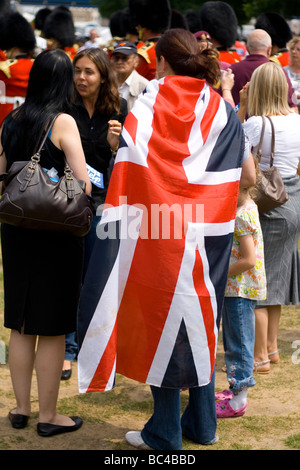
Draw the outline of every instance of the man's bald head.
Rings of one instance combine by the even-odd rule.
[[[272,45],[272,41],[270,35],[265,31],[261,29],[255,29],[248,35],[247,42],[247,49],[250,55],[251,54],[260,54],[269,57],[271,53]]]

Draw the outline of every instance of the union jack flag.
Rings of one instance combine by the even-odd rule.
[[[149,82],[145,93],[139,97],[125,122],[101,221],[97,228],[98,237],[85,279],[80,302],[78,328],[79,347],[78,364],[80,392],[111,390],[115,382],[115,374],[119,373],[140,382],[161,387],[186,388],[208,384],[214,369],[218,329],[218,320],[222,305],[231,249],[244,144],[242,127],[231,107],[203,81],[189,77],[171,76]]]

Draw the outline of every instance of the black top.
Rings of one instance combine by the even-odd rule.
[[[20,126],[16,125],[11,112],[6,118],[4,122],[1,138],[2,145],[5,146],[5,153],[7,161],[7,172],[14,161],[26,161],[30,159],[32,155],[27,155],[24,149],[21,147],[19,137],[23,131]],[[51,142],[50,138],[47,138],[41,153],[40,165],[44,168],[50,169],[53,167],[56,169],[60,177],[64,175],[65,159],[64,152],[58,148]],[[41,137],[36,141],[35,149],[37,150],[44,135],[41,131]]]
[[[76,108],[73,114],[78,126],[87,163],[92,167],[103,174],[104,178],[104,189],[99,188],[92,184],[92,196],[95,202],[94,208],[96,209],[98,205],[102,204],[105,200],[109,181],[108,170],[112,155],[110,146],[107,140],[108,124],[108,120],[118,120],[123,125],[128,112],[127,107],[127,101],[121,97],[121,104],[120,113],[114,113],[110,115],[105,115],[96,110],[91,118],[90,117],[86,109],[80,96],[76,100]]]

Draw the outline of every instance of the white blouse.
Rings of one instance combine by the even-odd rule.
[[[300,115],[293,112],[287,115],[271,116],[272,121],[274,125],[275,133],[274,164],[278,169],[282,177],[288,177],[296,174],[300,156]],[[262,127],[262,117],[258,116],[251,116],[243,125],[246,136],[249,140],[252,147],[257,147],[259,143]],[[270,166],[271,144],[271,136],[272,134],[271,125],[268,119],[266,119],[265,133],[262,148],[262,154],[260,168],[265,169]]]

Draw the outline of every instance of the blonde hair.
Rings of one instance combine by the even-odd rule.
[[[288,104],[288,85],[286,76],[281,66],[272,62],[268,62],[255,69],[251,77],[248,93],[248,114],[251,116],[255,116],[289,114],[291,111]]]
[[[296,36],[294,37],[287,43],[287,47],[289,50],[293,50],[295,48],[296,44],[300,42],[300,36]]]

